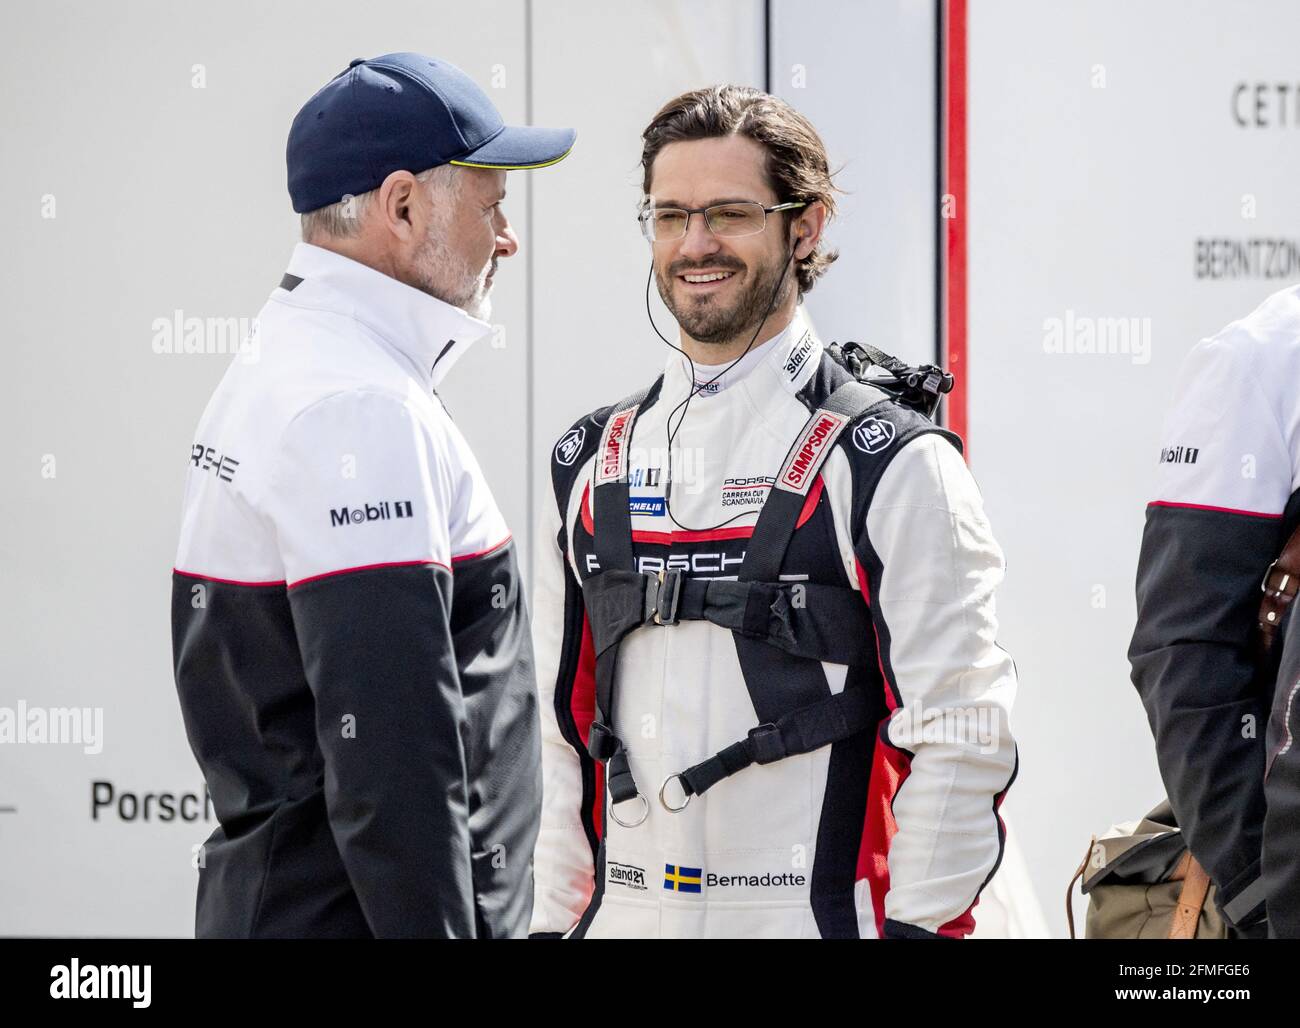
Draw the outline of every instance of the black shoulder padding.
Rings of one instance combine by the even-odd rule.
[[[553,448],[550,465],[554,496],[559,507],[562,522],[567,512],[567,498],[579,473],[597,449],[605,423],[615,407],[607,406],[585,415],[571,426],[559,439]]]
[[[962,451],[960,437],[934,423],[922,413],[864,382],[880,399],[867,407],[839,437],[836,444],[849,458],[853,480],[853,524],[861,524],[878,482],[885,469],[902,446],[921,434],[938,433]],[[857,378],[828,352],[824,352],[816,372],[800,392],[800,398],[810,410],[815,410],[841,385]]]
[[[551,472],[554,494],[563,520],[567,511],[567,499],[578,475],[599,446],[602,433],[611,414],[626,405],[629,400],[640,399],[643,409],[655,403],[662,384],[662,375],[650,387],[614,404],[597,409],[578,420],[560,437],[552,451]]]

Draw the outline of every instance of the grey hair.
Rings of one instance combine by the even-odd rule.
[[[356,196],[346,196],[338,202],[300,215],[302,240],[309,243],[320,237],[349,238],[359,235],[361,223],[378,190],[372,190]],[[454,165],[447,164],[430,168],[416,174],[416,180],[428,186],[430,198],[441,192],[441,200],[452,205],[458,200],[463,179]]]

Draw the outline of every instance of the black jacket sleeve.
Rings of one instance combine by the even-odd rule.
[[[1172,507],[1149,506],[1137,576],[1138,619],[1129,651],[1133,680],[1145,707],[1155,741],[1159,766],[1177,820],[1194,855],[1215,881],[1219,905],[1230,922],[1246,925],[1262,916],[1262,887],[1258,885],[1264,814],[1264,730],[1268,709],[1268,688],[1257,676],[1250,642],[1260,598],[1260,578],[1276,550],[1278,523],[1241,514]]]

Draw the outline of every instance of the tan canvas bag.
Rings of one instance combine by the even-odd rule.
[[[1090,842],[1088,851],[1067,888],[1066,909],[1071,939],[1076,937],[1071,900],[1075,881],[1082,881],[1082,892],[1090,898],[1085,931],[1085,938],[1227,938],[1227,928],[1214,903],[1214,885],[1184,845],[1167,800],[1140,821],[1118,824]]]

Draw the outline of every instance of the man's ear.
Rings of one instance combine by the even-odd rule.
[[[414,235],[416,212],[412,209],[418,198],[417,182],[413,174],[403,169],[391,173],[378,188],[377,205],[385,229],[404,241],[408,240]]]
[[[792,223],[794,235],[794,258],[799,261],[810,255],[819,241],[826,223],[826,208],[822,202],[816,201],[802,209]]]

